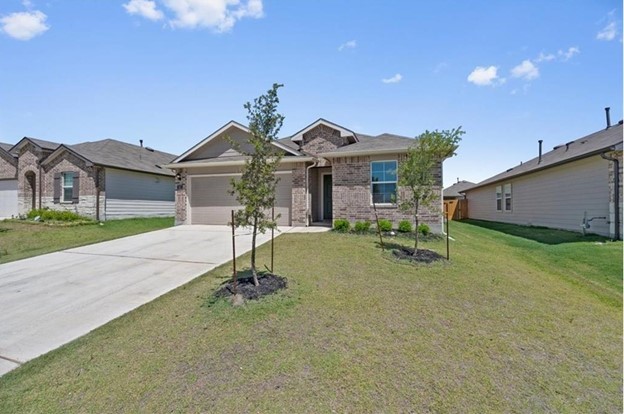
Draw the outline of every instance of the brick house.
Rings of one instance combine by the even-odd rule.
[[[0,218],[23,215],[36,208],[46,208],[71,211],[99,220],[140,216],[172,216],[174,212],[174,178],[172,172],[160,166],[171,161],[174,155],[110,139],[73,145],[68,145],[26,137],[14,145],[0,144]]]
[[[275,150],[283,154],[277,174],[280,178],[276,192],[276,212],[281,214],[279,224],[287,226],[304,226],[331,222],[337,218],[352,221],[375,220],[373,200],[381,217],[391,220],[395,226],[402,220],[412,220],[412,216],[398,209],[396,199],[405,196],[405,189],[398,186],[397,168],[404,159],[409,147],[415,143],[415,139],[391,134],[373,136],[357,133],[324,119],[319,119],[291,136],[274,141]],[[231,210],[240,208],[234,196],[228,194],[232,178],[239,176],[245,157],[234,150],[225,136],[244,146],[249,136],[248,128],[232,120],[166,166],[176,172],[176,224],[227,224]],[[420,218],[435,231],[442,232],[441,206],[442,162],[436,168],[436,192],[439,198],[439,206],[430,210],[420,210]]]

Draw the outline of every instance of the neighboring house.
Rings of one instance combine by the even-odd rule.
[[[541,143],[538,157],[481,182],[463,191],[468,201],[469,218],[526,225],[541,226],[576,231],[585,231],[615,238],[622,238],[622,121],[619,124],[553,148],[550,152],[541,155]]]
[[[468,217],[467,204],[464,195],[459,193],[470,187],[475,185],[475,183],[463,180],[461,182],[458,178],[458,182],[443,190],[444,207],[449,220],[460,220]]]
[[[374,199],[380,218],[388,218],[396,226],[400,220],[412,220],[411,214],[402,212],[396,205],[396,194],[401,200],[406,190],[398,186],[397,170],[409,147],[417,141],[411,138],[385,133],[375,137],[357,133],[326,120],[320,119],[291,136],[274,141],[275,151],[284,154],[276,174],[280,178],[277,189],[276,213],[281,213],[280,225],[303,226],[321,222],[330,223],[337,218],[352,221],[375,220],[373,204]],[[232,178],[238,178],[245,158],[233,149],[225,136],[241,144],[244,150],[249,136],[249,128],[232,120],[166,166],[175,170],[177,179],[176,196],[176,224],[226,224],[230,219],[231,210],[240,208],[235,197],[229,194]],[[442,163],[436,167],[436,183],[435,190],[439,200],[434,210],[421,209],[421,219],[438,232],[442,230],[441,209],[442,205],[441,190]]]
[[[110,139],[73,145],[69,145],[25,137],[12,147],[6,144],[0,146],[0,219],[25,214],[36,207],[70,211],[99,220],[143,216],[172,216],[174,212],[174,178],[172,172],[161,166],[173,160],[174,155]]]

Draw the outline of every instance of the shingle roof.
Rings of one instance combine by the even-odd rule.
[[[10,150],[13,146],[12,144],[4,143],[0,142],[0,148],[1,148],[7,152],[10,152]]]
[[[31,141],[43,149],[50,150],[54,150],[60,146],[61,144],[55,142],[38,139],[29,137],[24,137],[27,139]]]
[[[106,166],[152,173],[163,175],[173,175],[172,171],[158,166],[170,163],[176,157],[175,155],[155,150],[151,151],[139,146],[111,139],[106,139],[100,141],[88,142],[72,145],[67,145],[67,147],[95,164]]]
[[[623,128],[622,124],[618,124],[607,129],[605,129],[556,147],[551,151],[543,154],[541,160],[537,157],[507,170],[504,172],[489,178],[464,191],[469,191],[473,189],[521,175],[533,172],[597,154],[616,146],[622,144],[622,138]]]
[[[461,196],[460,192],[475,185],[476,184],[468,181],[462,180],[448,187],[443,190],[443,197],[459,197]]]
[[[375,136],[357,133],[359,140],[359,142],[341,147],[331,151],[330,153],[344,153],[374,151],[389,151],[393,150],[402,151],[406,150],[417,141],[416,139],[403,136],[386,133]]]

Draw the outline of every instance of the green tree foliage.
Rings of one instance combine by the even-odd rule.
[[[438,164],[447,158],[454,156],[464,131],[459,127],[451,130],[433,131],[426,131],[417,138],[417,142],[408,151],[406,159],[399,165],[399,185],[407,189],[407,195],[401,198],[399,205],[402,210],[412,212],[414,217],[415,238],[414,255],[416,255],[418,248],[419,235],[417,230],[419,226],[419,208],[424,207],[432,209],[438,207],[433,205],[437,198],[434,190],[435,180],[435,174]]]
[[[271,210],[274,205],[276,188],[279,178],[276,177],[275,172],[283,155],[271,143],[276,139],[285,117],[277,112],[277,107],[279,100],[277,93],[282,84],[273,84],[272,88],[251,103],[247,102],[244,106],[248,113],[247,118],[249,122],[250,137],[248,142],[250,146],[250,150],[245,150],[239,145],[230,140],[237,150],[248,157],[242,169],[242,175],[240,179],[232,179],[231,184],[232,188],[230,192],[243,207],[235,213],[235,227],[248,227],[252,228],[251,268],[255,286],[259,285],[256,266],[256,238],[258,232],[263,233],[268,229],[275,228],[279,215],[272,221],[271,216]]]

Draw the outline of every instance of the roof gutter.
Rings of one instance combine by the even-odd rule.
[[[606,151],[600,154],[603,159],[613,162],[614,168],[614,202],[615,224],[615,228],[614,235],[615,240],[619,240],[621,236],[620,233],[620,208],[619,204],[620,196],[620,181],[619,172],[620,164],[619,159],[608,155]]]
[[[183,169],[188,169],[210,167],[233,166],[241,166],[245,164],[245,160],[234,160],[230,161],[208,162],[199,162],[177,163],[164,164],[163,167],[176,170]],[[285,157],[280,160],[280,164],[286,164],[315,161],[315,157],[303,156],[298,156],[296,157]]]

